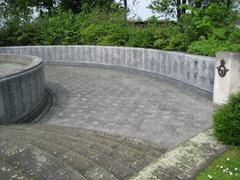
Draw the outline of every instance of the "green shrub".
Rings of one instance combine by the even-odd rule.
[[[172,50],[175,51],[186,51],[187,48],[189,43],[190,43],[189,38],[190,40],[189,36],[186,36],[186,34],[179,32],[172,31],[172,32],[168,39],[168,43],[166,47],[162,48],[165,50],[172,51]]]
[[[135,47],[139,47],[152,48],[154,43],[156,39],[156,27],[135,27],[133,26],[128,28],[129,30],[129,39],[127,43],[126,42],[126,46]]]
[[[110,46],[124,46],[128,40],[129,38],[128,34],[125,28],[121,26],[115,25],[115,29],[113,24],[112,26],[111,24],[111,28],[106,32],[105,36],[101,36],[98,40],[97,45]]]
[[[21,18],[17,17],[13,17],[7,21],[4,26],[0,28],[0,46],[5,45],[5,46],[10,45],[35,45],[37,42],[37,34],[38,30],[37,29],[34,25],[29,22],[23,21]]]
[[[229,40],[235,43],[240,44],[240,28],[237,29],[233,32],[230,34]]]
[[[216,53],[220,51],[240,51],[240,44],[232,42],[228,40],[224,41],[216,39],[211,38],[209,39],[203,39],[199,41],[196,41],[190,44],[188,48],[187,52],[195,54],[210,56],[215,56]]]
[[[81,43],[83,44],[96,45],[103,45],[120,46],[124,46],[125,44],[128,40],[128,35],[125,18],[122,14],[121,12],[111,13],[106,12],[99,10],[101,9],[96,9],[95,11],[90,14],[85,14],[83,19],[78,22],[81,23],[81,28],[79,31],[79,35],[81,38]]]
[[[80,40],[79,41],[80,37],[77,34],[80,28],[80,24],[76,23],[76,17],[73,13],[69,12],[65,12],[57,11],[55,15],[51,17],[47,16],[42,16],[40,17],[34,22],[36,27],[37,27],[38,31],[39,44],[48,45],[62,45],[75,44],[79,44]]]
[[[111,7],[111,11],[104,8],[95,8],[88,12],[83,11],[75,14],[70,11],[64,11],[58,7],[54,8],[51,12],[51,14],[42,12],[38,17],[30,19],[26,19],[16,16],[12,16],[0,25],[0,46],[23,45],[62,45],[77,44],[115,46],[124,46],[150,48],[172,51],[182,51],[201,55],[214,56],[219,51],[240,51],[240,29],[235,26],[236,13],[221,3],[214,3],[202,8],[197,8],[191,7],[189,13],[182,15],[178,22],[167,20],[159,20],[153,17],[144,23],[132,22],[127,21],[125,9],[117,4]]]
[[[229,97],[228,103],[221,106],[214,112],[213,117],[213,123],[214,133],[217,138],[227,144],[234,145],[240,145],[240,92],[236,94]]]

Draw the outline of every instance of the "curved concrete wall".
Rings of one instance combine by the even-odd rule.
[[[41,58],[31,56],[9,55],[4,54],[0,54],[0,62],[20,64],[24,65],[24,67],[21,71],[17,71],[13,73],[0,76],[0,123],[11,123],[16,122],[22,119],[34,111],[43,101],[45,97],[44,74],[43,64]]]
[[[187,54],[183,53],[162,51],[158,50],[137,48],[113,47],[97,46],[26,46],[22,47],[0,47],[0,53],[5,53],[24,54],[42,57],[46,63],[77,64],[82,63],[108,65],[115,66],[138,70],[164,76],[169,77],[206,91],[211,93],[213,92],[213,88],[215,65],[215,58]]]

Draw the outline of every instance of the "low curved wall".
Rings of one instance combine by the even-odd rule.
[[[32,55],[42,57],[46,63],[76,64],[84,63],[91,64],[109,65],[133,69],[165,76],[185,83],[211,93],[213,92],[214,75],[215,67],[215,58],[186,54],[187,53],[170,52],[151,49],[135,48],[116,47],[94,46],[25,46],[21,47],[0,47],[0,53],[6,53],[21,54]]]
[[[19,64],[23,65],[22,69],[14,72],[3,74],[0,77],[0,123],[13,123],[19,121],[27,116],[37,109],[40,104],[44,101],[45,96],[44,73],[43,64],[41,58],[37,57],[29,56],[0,54],[0,67],[2,63]]]

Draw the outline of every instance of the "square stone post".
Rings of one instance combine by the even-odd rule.
[[[227,102],[229,95],[233,94],[240,90],[240,53],[228,52],[218,52],[216,56],[216,60],[215,78],[214,83],[213,102],[216,104],[223,104]]]

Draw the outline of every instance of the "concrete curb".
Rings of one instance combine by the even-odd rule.
[[[150,180],[161,179],[194,179],[198,174],[208,163],[226,150],[227,150],[227,146],[222,144],[213,137],[211,128],[202,132],[191,138],[187,141],[182,143],[175,148],[169,151],[164,154],[158,159],[153,162],[140,171],[130,179],[133,180],[145,180],[152,179]]]

